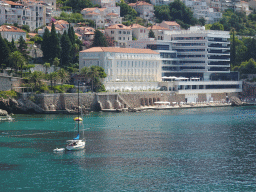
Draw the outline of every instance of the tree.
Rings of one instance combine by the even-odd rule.
[[[169,4],[170,15],[172,18],[174,20],[178,22],[179,21],[181,21],[182,25],[183,23],[189,25],[196,25],[194,24],[198,23],[197,18],[196,20],[193,16],[193,12],[189,9],[191,8],[186,7],[186,5],[182,2],[179,0],[173,0],[175,1]]]
[[[30,75],[28,80],[32,85],[32,86],[35,90],[39,90],[41,85],[42,85],[42,80],[44,77],[44,76],[43,72],[39,71],[34,71],[36,72],[31,73],[31,75]]]
[[[102,84],[100,80],[102,78],[106,78],[107,76],[107,75],[104,70],[104,68],[97,66],[93,66],[89,67],[85,67],[81,69],[80,75],[81,75],[88,81],[90,78],[91,82],[91,90],[94,91],[105,91],[104,86],[102,86]]]
[[[50,43],[48,47],[48,48],[50,51],[49,56],[50,54],[50,58],[49,58],[52,63],[55,57],[59,57],[60,55],[60,44],[58,36],[56,32],[55,26],[53,22],[52,23],[51,30],[50,39]]]
[[[44,65],[44,66],[46,69],[45,74],[49,73],[48,72],[48,68],[50,68],[50,63],[45,62]]]
[[[9,60],[11,66],[13,66],[11,67],[15,69],[16,73],[17,73],[17,72],[20,67],[21,71],[21,79],[22,77],[23,67],[25,64],[25,59],[19,51],[15,51],[11,53],[10,52]]]
[[[68,32],[68,36],[70,41],[72,45],[75,43],[75,33],[73,27],[72,28],[69,24]]]
[[[213,30],[219,30],[223,31],[224,29],[223,25],[218,22],[214,23],[213,23],[210,29]]]
[[[232,36],[232,40],[230,52],[231,52],[230,57],[231,61],[231,65],[233,66],[237,65],[235,64],[236,60],[236,52],[235,37],[235,31],[233,28],[232,33],[233,31]]]
[[[17,51],[17,49],[15,45],[15,44],[13,37],[9,47],[11,52]]]
[[[62,66],[68,66],[69,62],[70,64],[71,59],[71,55],[72,45],[68,36],[65,31],[61,37],[61,62]]]
[[[206,22],[205,18],[203,17],[201,17],[198,21],[201,26],[205,26]]]
[[[60,63],[60,61],[56,56],[53,61],[54,68],[55,72]]]
[[[93,5],[90,0],[68,0],[66,1],[65,2],[66,6],[68,6],[72,7],[73,12],[75,13],[79,12],[79,14],[81,10],[85,8],[89,8],[94,6]]]
[[[256,74],[256,63],[254,59],[250,59],[249,61],[243,62],[242,63],[240,67],[237,69],[239,70],[241,74]]]
[[[163,20],[167,21],[171,21],[172,19],[172,17],[170,15],[170,10],[168,6],[169,5],[164,5],[160,6],[155,6],[155,12],[154,10],[155,16],[157,19],[157,20],[159,23],[163,21]]]
[[[8,67],[10,65],[8,65],[9,63],[9,57],[10,51],[9,47],[2,37],[0,33],[0,64],[7,64]]]
[[[50,61],[50,51],[49,47],[51,39],[50,41],[50,33],[48,29],[49,28],[45,28],[45,33],[44,31],[43,39],[42,43],[41,48],[43,52],[43,56],[45,61]]]
[[[92,47],[106,47],[108,46],[106,38],[103,34],[104,33],[101,33],[98,29],[97,31],[96,29],[95,34],[93,41]]]
[[[63,86],[63,82],[64,84],[68,79],[69,81],[69,76],[68,72],[63,69],[61,69],[58,71],[58,75],[61,81],[61,82]]]
[[[118,5],[116,6],[120,6],[120,15],[121,17],[125,17],[127,21],[128,18],[129,19],[134,20],[136,18],[137,14],[137,13],[132,7],[127,4],[126,4],[124,0],[121,0],[121,2],[116,4]]]
[[[148,37],[151,38],[155,38],[155,35],[152,29],[151,28],[148,34]]]
[[[26,60],[28,59],[28,55],[26,55],[30,52],[27,51],[27,45],[25,41],[21,35],[18,42],[19,44],[18,49],[23,56]]]

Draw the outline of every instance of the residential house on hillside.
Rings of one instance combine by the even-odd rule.
[[[132,30],[132,37],[136,38],[137,40],[141,39],[145,39],[149,37],[148,36],[149,30],[145,27],[138,24],[133,24],[130,26]]]
[[[23,30],[19,28],[12,26],[7,25],[3,25],[1,26],[0,27],[0,33],[2,37],[3,38],[7,39],[10,43],[11,42],[13,38],[14,41],[18,41],[21,36],[25,41],[26,39],[26,31]]]
[[[184,2],[186,6],[190,8],[193,12],[193,16],[197,19],[204,18],[206,21],[206,23],[214,23],[219,21],[222,17],[222,13],[217,11],[216,7],[214,8],[216,9],[209,7],[206,1],[202,1],[198,0],[197,1],[193,0],[185,0]],[[219,5],[218,2],[214,2],[213,6],[217,6]]]
[[[94,37],[94,35],[95,29],[91,27],[76,27],[75,26],[74,31],[80,35],[81,35],[83,40],[92,41]]]
[[[128,41],[132,41],[132,28],[130,26],[126,26],[122,24],[115,24],[105,29],[105,33],[111,38],[115,41],[115,46],[122,47],[126,47]]]
[[[96,8],[86,8],[81,11],[81,15],[82,14],[84,19],[87,20],[93,20],[95,23],[95,28],[104,28],[105,24],[104,12],[106,8],[100,8],[94,7]]]
[[[160,5],[167,5],[175,1],[173,0],[150,0],[150,3],[155,6]]]
[[[151,21],[149,20],[153,20],[154,16],[154,6],[151,4],[144,1],[138,1],[135,3],[129,3],[128,5],[132,7],[132,8],[136,10],[137,13],[139,13],[141,18]]]
[[[156,24],[152,26],[147,28],[149,31],[151,28],[154,33],[156,41],[157,40],[164,40],[164,33],[165,31],[169,31],[171,29],[163,27],[157,24]]]
[[[0,4],[0,25],[5,23],[9,24],[13,24],[16,23],[21,26],[22,25],[27,25],[29,26],[31,31],[35,30],[35,29],[44,25],[50,22],[51,17],[52,7],[42,1],[36,1],[32,0],[28,1],[26,0],[22,0],[18,3],[19,2],[7,1],[1,1]]]
[[[63,34],[65,30],[67,32],[68,32],[69,24],[67,21],[63,20],[57,20],[54,22],[56,33]],[[38,34],[41,36],[43,36],[44,33],[46,28],[48,28],[49,31],[51,31],[51,24],[48,24],[50,25],[38,30]]]
[[[96,8],[86,8],[81,11],[81,15],[82,14],[84,19],[92,20],[95,21],[95,28],[104,28],[114,24],[118,24],[122,23],[122,17],[120,17],[120,7],[112,7],[100,8],[94,7]]]
[[[104,8],[107,7],[115,7],[116,1],[117,0],[91,0],[92,4],[95,5],[99,5]]]
[[[103,67],[108,77],[104,79],[104,83],[106,90],[113,91],[118,90],[122,91],[129,90],[150,90],[157,89],[159,80],[161,82],[161,63],[159,53],[148,49],[117,48],[113,47],[94,47],[89,49],[81,51],[79,54],[79,67],[80,71],[83,67],[89,67],[93,65]]]
[[[162,21],[162,23],[160,23],[160,26],[166,28],[168,28],[170,30],[180,30],[181,29],[179,24],[175,21]]]

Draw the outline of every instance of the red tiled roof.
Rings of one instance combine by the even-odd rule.
[[[112,25],[107,28],[108,29],[131,29],[131,27],[130,26],[126,26],[122,24],[114,24],[116,25]]]
[[[10,5],[14,5],[23,6],[25,5],[22,5],[22,4],[11,1],[4,1],[4,3],[6,3]]]
[[[79,52],[108,52],[125,53],[129,53],[146,54],[159,54],[159,53],[150,49],[146,49],[130,48],[125,48],[109,47],[92,47],[92,48],[85,50]]]
[[[177,22],[173,21],[163,21],[163,23],[165,23],[170,26],[180,26]]]
[[[3,25],[1,26],[0,27],[0,31],[13,32],[20,32],[25,33],[27,32],[19,28],[12,26],[7,25]]]
[[[133,24],[129,27],[134,28],[147,28],[138,24]]]
[[[167,28],[165,28],[158,25],[154,25],[152,26],[147,28],[148,30],[152,29],[153,30],[170,30]]]

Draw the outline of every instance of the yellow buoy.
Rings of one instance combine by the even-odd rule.
[[[74,121],[82,121],[82,118],[80,117],[76,117],[75,116]]]

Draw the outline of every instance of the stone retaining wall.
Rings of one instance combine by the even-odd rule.
[[[84,106],[82,107],[93,110],[99,106],[100,106],[100,109],[111,109],[134,108],[139,108],[142,106],[150,106],[154,105],[154,102],[159,101],[167,101],[171,103],[176,102],[176,103],[185,102],[185,94],[177,94],[173,92],[157,91],[152,91],[150,92],[133,92],[111,93],[83,93],[79,94],[80,102],[80,106]],[[77,93],[67,93],[63,94],[44,94],[36,95],[36,103],[46,111],[57,110],[73,110],[78,107],[78,100]],[[213,101],[221,101],[226,99],[226,93],[212,93],[211,96],[213,99]],[[198,102],[206,102],[206,94],[198,94]],[[237,95],[235,94],[229,94],[229,98],[232,95]]]

